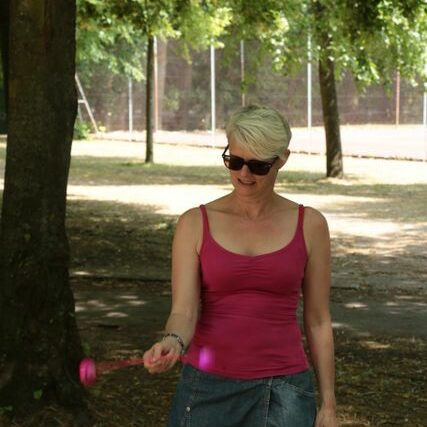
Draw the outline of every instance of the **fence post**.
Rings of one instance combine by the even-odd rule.
[[[159,116],[158,99],[158,55],[157,42],[157,38],[155,35],[154,40],[154,94],[154,132],[158,131]]]
[[[400,73],[401,72],[397,71],[396,76],[396,96],[395,115],[395,125],[399,125],[400,121]]]
[[[312,66],[311,43],[311,36],[309,33],[307,43],[308,58],[307,69],[307,124],[309,131],[311,131],[312,123]]]
[[[427,87],[425,84],[424,88],[423,101],[423,119],[424,139],[424,143],[425,147],[424,154],[424,161],[427,161]],[[427,72],[427,63],[425,67],[426,69]]]
[[[244,89],[245,73],[245,51],[244,40],[240,40],[240,56],[241,76],[241,102],[242,106],[245,106],[246,102]]]
[[[216,114],[215,91],[215,48],[211,43],[210,48],[211,82],[211,139],[212,137],[211,143],[213,148],[215,145],[215,140],[216,118]]]
[[[133,137],[133,87],[132,78],[129,77],[128,80],[128,132],[129,140],[132,141]]]

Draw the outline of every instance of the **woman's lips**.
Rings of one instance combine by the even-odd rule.
[[[253,181],[243,181],[239,179],[238,180],[239,182],[244,185],[252,185],[256,183]]]

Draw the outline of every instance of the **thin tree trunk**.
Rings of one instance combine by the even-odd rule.
[[[327,177],[343,177],[343,164],[339,117],[338,103],[336,89],[334,67],[334,63],[326,55],[319,60],[319,79],[321,95],[323,116],[326,140]]]
[[[316,0],[309,5],[316,18],[315,23],[315,35],[320,46],[318,69],[322,106],[323,118],[326,141],[326,177],[343,177],[343,163],[341,141],[338,103],[336,89],[334,61],[331,58],[331,37],[330,32],[327,26],[330,19],[330,15],[329,5],[327,6],[322,2]]]
[[[82,424],[87,421],[87,411],[84,399],[84,391],[78,380],[78,366],[83,354],[75,318],[74,300],[69,281],[69,250],[65,227],[66,194],[73,129],[77,108],[77,98],[74,80],[75,66],[75,29],[76,9],[75,0],[34,0],[30,2],[10,2],[9,99],[9,127],[0,236],[0,407],[10,406],[16,414],[30,414],[54,401],[68,408]]]
[[[147,65],[146,88],[146,156],[145,163],[154,163],[153,154],[153,99],[154,101],[153,92],[153,85],[154,63],[154,38],[152,35],[148,35],[147,58]]]

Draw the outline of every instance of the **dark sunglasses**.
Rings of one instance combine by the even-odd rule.
[[[246,161],[242,158],[238,156],[230,155],[225,154],[229,147],[229,145],[227,145],[222,155],[223,160],[225,165],[228,169],[236,171],[242,169],[243,165],[247,165],[251,173],[258,175],[264,175],[268,174],[271,168],[277,159],[277,157],[271,162],[264,161],[258,160],[253,159]]]

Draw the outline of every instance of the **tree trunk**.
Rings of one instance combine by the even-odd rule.
[[[145,163],[154,163],[153,154],[153,99],[154,101],[153,92],[153,86],[154,64],[154,38],[151,34],[148,37],[147,55],[146,86],[146,156]]]
[[[83,423],[88,421],[83,389],[79,382],[78,367],[83,354],[76,323],[74,301],[69,282],[69,250],[65,227],[66,194],[73,129],[77,108],[77,97],[74,80],[75,66],[75,29],[76,9],[75,0],[35,0],[10,2],[9,87],[9,130],[7,144],[6,165],[0,235],[0,407],[10,406],[15,414],[30,414],[54,401],[66,407]]]
[[[319,79],[322,104],[323,117],[326,139],[327,177],[343,177],[343,164],[340,131],[339,115],[334,70],[334,63],[329,58],[319,59]]]
[[[9,0],[0,0],[0,41],[1,59],[2,65],[3,87],[4,100],[3,102],[5,111],[6,119],[6,133],[7,131],[7,110],[8,88],[8,57],[9,35]]]
[[[320,51],[318,68],[319,74],[319,81],[321,96],[323,117],[326,141],[326,149],[327,177],[343,177],[343,163],[341,141],[338,103],[336,89],[334,61],[330,59],[331,36],[326,25],[329,19],[328,11],[325,5],[316,0],[312,5],[316,19],[317,38],[320,45]]]

